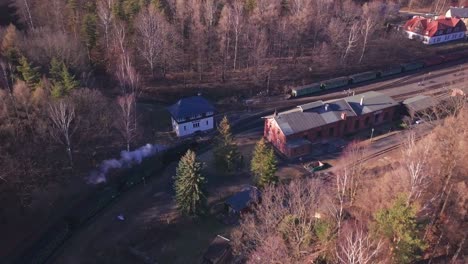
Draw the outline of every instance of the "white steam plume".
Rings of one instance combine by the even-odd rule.
[[[147,144],[137,149],[132,151],[122,151],[120,155],[120,159],[114,159],[104,160],[97,169],[91,172],[87,178],[87,182],[91,184],[97,184],[102,183],[107,181],[106,175],[110,169],[125,168],[131,167],[136,164],[140,164],[144,158],[152,156],[164,149],[163,146],[150,144]]]

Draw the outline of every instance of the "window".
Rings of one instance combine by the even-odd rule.
[[[321,131],[318,131],[317,134],[317,138],[321,138],[322,134]]]
[[[388,119],[388,112],[385,112],[384,115],[383,119],[386,120]]]
[[[329,128],[329,136],[334,136],[334,127],[330,127],[332,128]]]
[[[186,126],[184,124],[183,128],[184,126],[184,131],[186,131]]]
[[[208,127],[208,120],[206,120],[206,124]]]
[[[200,123],[196,122],[198,123],[193,123],[193,128],[199,128],[200,127]]]
[[[380,118],[380,114],[376,114],[375,117],[374,122],[377,123],[378,123]]]
[[[354,128],[355,130],[359,128],[359,120],[356,120],[355,123]]]
[[[368,126],[369,124],[370,119],[369,116],[365,118],[365,125]]]

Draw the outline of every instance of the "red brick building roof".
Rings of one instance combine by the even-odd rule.
[[[427,36],[431,37],[441,35],[449,34],[455,32],[463,32],[467,30],[466,26],[462,20],[458,18],[448,18],[441,16],[436,19],[432,19],[416,16],[411,19],[404,24],[404,29],[418,34]]]

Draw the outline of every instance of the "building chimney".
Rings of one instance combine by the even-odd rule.
[[[341,118],[342,120],[346,120],[347,115],[345,114],[347,113],[343,112],[341,114]]]
[[[360,101],[360,105],[363,106],[364,96],[362,96]]]
[[[325,105],[324,108],[325,106],[325,111],[328,111],[329,104],[325,104]]]

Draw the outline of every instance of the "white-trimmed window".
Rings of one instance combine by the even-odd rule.
[[[200,123],[198,122],[194,123],[193,124],[193,128],[199,128],[200,127]]]

